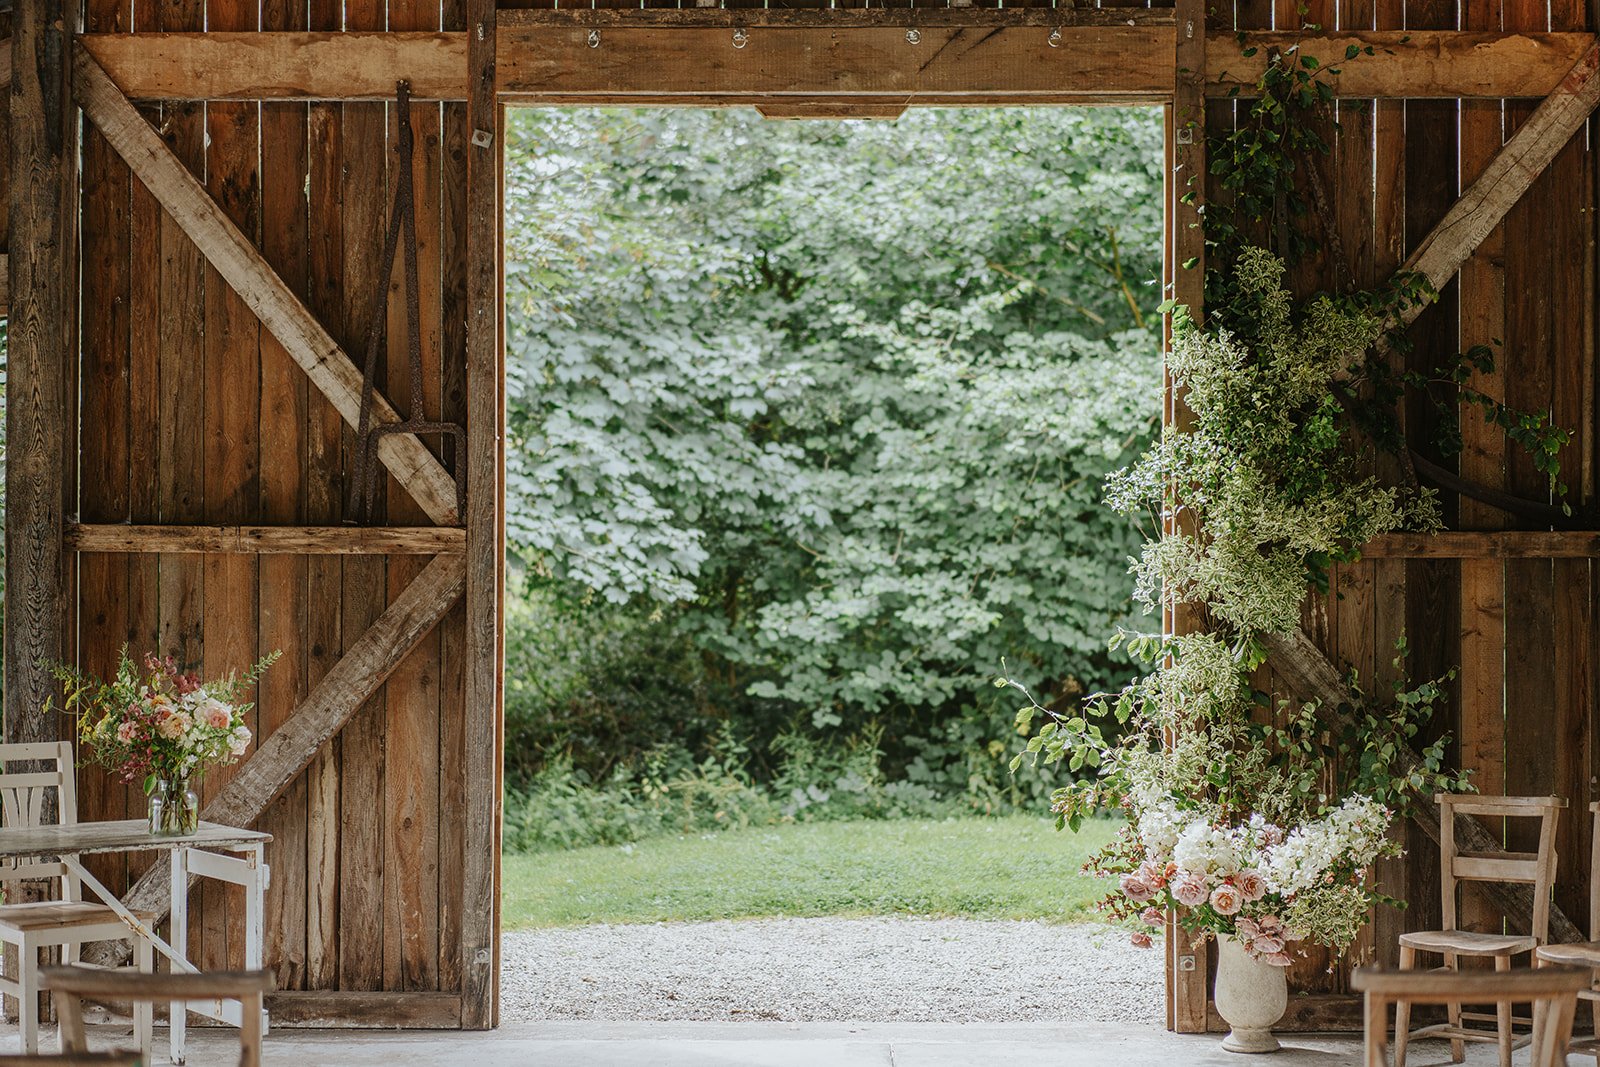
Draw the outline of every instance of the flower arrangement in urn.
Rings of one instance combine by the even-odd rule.
[[[193,673],[180,671],[174,659],[146,653],[141,671],[123,647],[114,679],[105,682],[65,665],[53,665],[52,672],[65,689],[64,710],[77,715],[81,752],[87,752],[86,761],[102,765],[125,784],[141,784],[149,800],[150,831],[155,834],[178,835],[193,833],[198,825],[198,798],[194,785],[208,767],[231,764],[246,752],[253,737],[244,718],[253,705],[239,700],[280,655],[276,651],[262,658],[243,674],[206,682]]]

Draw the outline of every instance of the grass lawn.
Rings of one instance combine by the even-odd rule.
[[[640,922],[782,916],[928,915],[994,919],[1084,920],[1094,916],[1089,906],[1106,891],[1103,884],[1078,872],[1085,857],[1115,834],[1112,821],[1091,821],[1077,834],[1055,831],[1046,819],[1017,816],[1009,818],[802,824],[663,838],[627,845],[503,857],[503,922],[507,929],[609,922]]]

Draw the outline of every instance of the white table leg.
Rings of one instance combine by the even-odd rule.
[[[263,845],[256,845],[249,849],[246,858],[252,869],[252,877],[245,887],[246,921],[245,957],[244,965],[247,970],[257,970],[263,967],[264,941],[264,896],[271,874],[265,862]],[[267,1013],[263,1005],[260,1022],[261,1033],[265,1035],[269,1026]],[[250,1011],[250,1001],[241,1002],[241,1013]]]
[[[170,935],[173,949],[178,957],[187,960],[187,901],[188,879],[187,849],[179,847],[171,851]],[[187,1007],[184,1001],[173,1001],[169,1006],[169,1042],[171,1063],[182,1066],[186,1059],[186,1023]]]

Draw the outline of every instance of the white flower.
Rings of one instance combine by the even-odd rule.
[[[237,757],[243,755],[248,748],[252,736],[250,731],[245,725],[240,724],[229,734],[229,750],[231,755]]]

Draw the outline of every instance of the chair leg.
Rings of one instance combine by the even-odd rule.
[[[1513,1042],[1512,1015],[1512,1005],[1510,1001],[1503,1000],[1496,1003],[1497,1033],[1500,1062],[1500,1067],[1511,1067]],[[1495,971],[1502,973],[1508,972],[1511,968],[1512,959],[1508,956],[1495,956]]]
[[[1395,1067],[1405,1067],[1409,1040],[1411,1006],[1409,1001],[1402,998],[1396,1001],[1395,1044]],[[1401,970],[1414,969],[1416,960],[1416,949],[1401,944],[1399,948],[1398,965]]]
[[[241,998],[240,1058],[239,1063],[240,1067],[260,1067],[263,1034],[262,1029],[263,997],[259,992]]]
[[[153,1025],[154,1003],[149,1000],[139,1000],[134,1003],[134,1036],[144,1063],[153,1063]],[[154,972],[154,944],[146,938],[136,936],[134,940],[137,968],[141,973],[149,974]]]
[[[1447,1018],[1451,1027],[1458,1030],[1462,1027],[1462,1003],[1453,1002],[1447,1005]],[[1451,1037],[1451,1063],[1462,1063],[1465,1059],[1465,1041],[1458,1037]],[[1459,972],[1459,960],[1455,954],[1444,954],[1445,966],[1451,972]]]
[[[30,942],[24,941],[18,952],[18,1011],[23,1055],[36,1055],[38,1051],[38,947]]]
[[[81,1000],[75,995],[57,989],[52,997],[58,1019],[60,1050],[63,1055],[88,1051],[88,1047],[83,1022]]]

